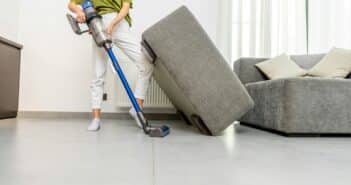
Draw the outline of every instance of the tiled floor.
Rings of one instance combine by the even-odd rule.
[[[195,130],[178,121],[164,121],[173,127],[170,137],[162,139],[153,139],[146,136],[136,128],[133,121],[123,120],[105,120],[103,127],[100,132],[94,133],[86,131],[88,120],[68,119],[14,119],[0,121],[0,185],[108,185],[112,184],[125,185],[315,185],[351,185],[351,138],[288,138],[237,125],[229,128],[221,137],[209,137],[198,134]]]

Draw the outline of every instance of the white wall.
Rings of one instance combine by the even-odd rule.
[[[21,72],[20,111],[52,111],[75,112],[83,112],[90,111],[90,97],[89,86],[91,74],[91,49],[92,43],[88,35],[79,37],[73,34],[66,20],[65,15],[67,8],[67,1],[46,0],[22,0],[20,5],[19,32],[19,42],[24,44]],[[216,41],[217,31],[216,18],[217,20],[217,1],[205,0],[155,0],[151,1],[135,0],[135,5],[132,12],[134,19],[133,33],[139,37],[143,30],[157,21],[181,5],[186,4],[195,14],[208,32],[213,41]],[[109,99],[104,105],[105,112],[120,112],[115,108],[113,95],[118,95],[119,92],[114,92],[114,79],[109,70],[106,85],[106,91],[109,95]],[[121,57],[123,61],[125,57]]]
[[[10,40],[17,42],[18,30],[19,7],[19,0],[9,0],[11,1],[6,1],[5,6],[3,2],[1,6],[0,7],[0,36],[2,36]]]

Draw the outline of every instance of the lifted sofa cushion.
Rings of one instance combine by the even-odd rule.
[[[183,6],[145,31],[143,34],[143,43],[145,50],[154,61],[155,65],[154,77],[160,86],[168,96],[176,108],[181,112],[183,116],[199,129],[203,133],[209,135],[218,135],[225,129],[235,121],[240,119],[249,110],[253,107],[253,102],[242,84],[201,26],[189,10]]]

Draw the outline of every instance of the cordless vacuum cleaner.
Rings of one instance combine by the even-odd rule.
[[[113,66],[119,77],[122,83],[137,114],[137,119],[142,123],[143,131],[148,135],[152,137],[163,137],[167,136],[170,132],[170,128],[168,126],[164,126],[158,127],[150,126],[139,106],[133,93],[120,66],[116,57],[113,52],[112,47],[112,41],[106,32],[106,30],[102,21],[102,17],[97,13],[93,6],[93,2],[86,0],[81,5],[85,14],[86,18],[86,23],[89,29],[89,30],[82,31],[79,24],[74,17],[69,14],[67,16],[69,22],[73,30],[76,34],[80,35],[87,32],[90,32],[94,39],[97,45],[104,48],[108,54],[113,64]]]

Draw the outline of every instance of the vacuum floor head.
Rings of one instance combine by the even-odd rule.
[[[170,128],[168,126],[162,125],[164,126],[156,127],[149,127],[148,130],[148,135],[151,137],[164,137],[168,135],[169,135],[170,132]]]

